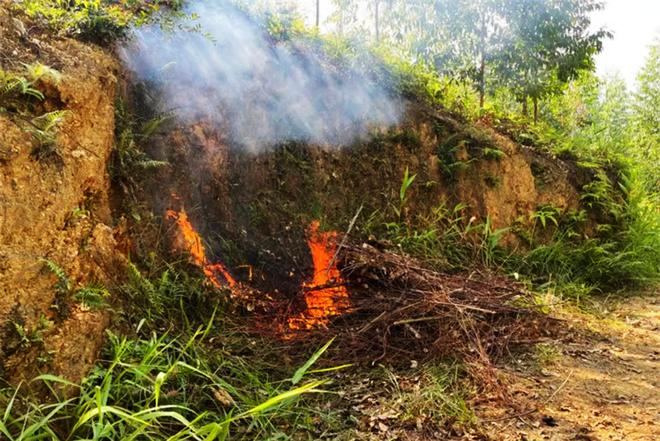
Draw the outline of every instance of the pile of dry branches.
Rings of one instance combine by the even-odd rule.
[[[342,348],[352,347],[359,358],[369,357],[373,360],[405,357],[407,360],[450,355],[488,360],[490,356],[502,354],[510,345],[537,341],[548,328],[548,319],[533,309],[519,305],[530,304],[530,295],[522,285],[504,277],[476,272],[453,275],[430,270],[413,258],[382,250],[367,244],[343,246],[338,257],[344,281],[350,292],[352,308],[350,313],[334,318],[330,327],[333,333],[339,333],[343,341]]]

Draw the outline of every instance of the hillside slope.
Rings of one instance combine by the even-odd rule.
[[[33,28],[22,16],[10,14],[10,3],[3,1],[0,7],[0,69],[21,76],[27,75],[25,64],[36,67],[41,63],[61,72],[61,79],[43,76],[34,83],[33,88],[43,93],[43,99],[22,95],[25,107],[14,107],[5,94],[1,106],[8,106],[0,115],[0,274],[0,372],[4,376],[29,379],[43,369],[53,370],[77,381],[95,361],[108,320],[108,313],[86,310],[72,298],[73,292],[83,287],[107,282],[111,273],[117,271],[111,214],[108,202],[109,184],[107,167],[114,141],[114,104],[117,82],[117,63],[101,50]],[[40,141],[33,129],[43,113],[65,111],[54,143]],[[62,269],[61,279],[47,268],[48,264]]]

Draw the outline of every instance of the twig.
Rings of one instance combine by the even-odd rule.
[[[333,268],[340,251],[346,244],[348,237],[352,230],[356,222],[364,207],[364,204],[361,204],[355,215],[351,221],[347,230],[342,239],[342,240],[328,266],[327,271],[329,274],[330,269]]]

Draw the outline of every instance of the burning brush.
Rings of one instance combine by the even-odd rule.
[[[181,250],[185,250],[189,252],[192,263],[201,268],[208,279],[215,287],[219,288],[228,287],[232,288],[237,285],[236,281],[231,275],[222,262],[212,263],[208,261],[203,243],[201,237],[191,223],[185,210],[181,208],[181,211],[168,210],[166,214],[167,218],[175,222],[178,228],[178,233],[175,248]]]
[[[349,295],[347,290],[343,283],[341,274],[336,264],[336,232],[319,232],[320,225],[319,221],[313,221],[308,230],[308,243],[314,267],[314,271],[311,281],[303,283],[302,288],[305,296],[306,310],[301,314],[288,320],[288,326],[290,330],[312,329],[318,327],[325,327],[332,317],[344,314],[350,310]],[[217,288],[230,288],[234,299],[247,300],[244,294],[253,290],[238,284],[224,264],[220,262],[212,263],[208,260],[201,237],[190,221],[185,210],[180,211],[168,210],[165,217],[176,223],[178,233],[175,237],[174,249],[188,252],[192,263],[201,268],[209,281]]]
[[[313,274],[301,287],[305,302],[305,311],[287,319],[278,328],[281,336],[288,340],[300,335],[311,338],[327,339],[328,328],[345,339],[344,349],[350,352],[352,346],[356,357],[362,358],[366,353],[378,358],[397,356],[419,358],[421,353],[430,356],[462,354],[487,360],[490,355],[502,353],[511,344],[539,341],[553,332],[549,319],[537,311],[518,305],[530,295],[521,285],[504,277],[478,273],[466,274],[447,274],[430,269],[411,257],[394,253],[366,244],[344,244],[338,249],[336,232],[321,232],[319,221],[313,221],[307,230],[307,240],[313,264]],[[189,251],[192,263],[201,268],[212,284],[218,288],[230,288],[233,301],[246,305],[258,303],[259,309],[276,313],[275,321],[282,323],[282,309],[277,308],[271,296],[237,282],[223,264],[209,262],[200,236],[190,222],[185,211],[167,211],[167,217],[176,222],[179,233],[175,242],[177,249]],[[273,323],[273,316],[264,318],[264,322]]]
[[[350,311],[349,294],[337,265],[336,232],[319,232],[320,222],[314,220],[308,230],[308,243],[314,267],[314,272],[311,282],[303,283],[303,289],[307,309],[302,315],[288,319],[288,325],[291,330],[312,329],[318,327],[325,327],[328,323],[330,318],[344,314]]]

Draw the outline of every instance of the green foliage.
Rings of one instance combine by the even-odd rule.
[[[213,322],[186,337],[172,338],[166,335],[129,339],[110,333],[104,362],[98,365],[79,386],[51,375],[40,375],[33,382],[47,385],[51,395],[47,402],[20,388],[0,390],[0,433],[10,441],[85,439],[94,440],[146,439],[151,440],[225,440],[233,432],[232,439],[251,439],[284,434],[277,430],[274,419],[285,414],[286,407],[302,408],[299,400],[305,394],[318,393],[325,380],[313,380],[292,389],[287,389],[284,382],[276,383],[270,382],[239,358],[226,354],[214,355],[204,344]],[[76,390],[76,398],[65,398],[62,389]]]
[[[461,378],[464,374],[462,367],[455,363],[444,364],[439,363],[428,365],[422,369],[419,375],[421,387],[408,391],[395,390],[396,401],[403,413],[401,417],[404,422],[411,421],[417,421],[421,418],[437,422],[442,421],[452,421],[464,426],[474,425],[477,420],[467,401],[468,393],[466,389],[461,383]]]
[[[393,209],[398,219],[401,219],[404,213],[404,209],[406,204],[408,200],[408,191],[411,186],[416,179],[417,175],[410,175],[408,166],[406,167],[399,192],[399,197],[398,206],[393,206]]]
[[[32,118],[25,130],[31,134],[35,142],[35,146],[32,151],[32,156],[38,160],[46,160],[54,158],[61,160],[61,154],[58,148],[57,141],[58,130],[64,122],[66,117],[70,112],[62,110],[49,112],[35,118]]]
[[[71,282],[66,273],[57,263],[53,261],[48,259],[44,259],[43,262],[46,267],[50,272],[56,276],[57,280],[54,287],[59,294],[67,294],[71,291],[72,287]]]
[[[24,324],[24,321],[15,317],[9,317],[7,325],[10,329],[7,336],[10,341],[9,346],[14,350],[21,349],[26,350],[38,346],[43,346],[44,338],[44,334],[50,330],[53,324],[45,315],[41,314],[39,320],[35,326],[29,327]]]
[[[107,306],[106,300],[111,296],[105,287],[98,285],[89,285],[76,289],[64,270],[55,262],[44,258],[43,262],[45,266],[51,273],[55,275],[57,280],[54,285],[59,302],[65,302],[70,298],[79,303],[83,309],[90,310],[97,310],[102,309]]]
[[[10,72],[0,69],[0,112],[7,112],[21,114],[28,113],[35,102],[43,101],[45,97],[41,90],[37,87],[39,82],[50,82],[56,84],[61,81],[61,75],[57,70],[37,62],[30,64],[23,64],[23,71],[16,73]]]
[[[558,221],[558,217],[560,213],[559,209],[553,206],[548,205],[544,205],[539,207],[530,214],[530,218],[534,223],[534,227],[539,222],[544,229],[549,225],[549,221],[557,227],[559,226]]]
[[[600,185],[597,192],[592,185],[587,196],[589,203],[608,216],[598,226],[594,235],[584,234],[576,223],[560,223],[550,242],[535,247],[517,263],[516,270],[536,277],[538,281],[552,281],[561,285],[586,285],[602,291],[609,291],[627,286],[653,284],[660,281],[660,216],[657,197],[649,197],[643,186],[643,182],[635,177],[633,170],[632,175],[621,176],[620,190],[623,194],[612,193],[613,189]]]
[[[411,215],[403,219],[397,216],[398,211],[394,210],[395,217],[391,219],[386,215],[374,212],[364,228],[367,232],[385,238],[401,250],[428,263],[436,268],[445,270],[454,269],[463,269],[479,265],[489,266],[498,264],[506,254],[500,243],[507,229],[493,229],[491,221],[487,218],[482,224],[475,217],[467,218],[467,205],[459,204],[451,209],[442,203],[427,216]]]
[[[80,304],[83,309],[88,310],[99,310],[105,308],[107,305],[106,299],[110,297],[110,294],[106,288],[101,286],[85,286],[74,293],[73,299]]]
[[[138,186],[138,182],[141,176],[145,171],[153,170],[170,165],[167,161],[154,160],[143,150],[142,145],[158,132],[161,126],[170,119],[164,116],[158,116],[141,123],[136,116],[128,112],[123,102],[119,101],[116,107],[115,145],[113,151],[113,155],[109,168],[110,176],[117,184],[121,185],[126,193],[130,193]]]
[[[634,96],[632,121],[634,138],[633,143],[634,147],[628,151],[639,165],[641,171],[646,177],[647,186],[649,190],[656,193],[660,192],[660,40],[656,40],[653,46],[651,46],[647,60],[637,79],[638,88]]]
[[[603,7],[597,0],[537,0],[416,0],[413,5],[406,0],[389,0],[382,9],[371,9],[372,14],[366,26],[357,16],[361,0],[335,0],[335,4],[342,8],[333,18],[341,35],[360,40],[370,40],[380,47],[386,47],[399,58],[405,58],[462,84],[469,84],[477,94],[476,108],[483,108],[485,94],[504,84],[512,91],[518,102],[526,102],[527,97],[533,97],[536,117],[538,100],[547,95],[560,92],[563,84],[576,77],[581,70],[593,70],[595,54],[601,50],[602,40],[610,35],[604,30],[592,30],[591,14]],[[382,2],[369,2],[371,6]]]
[[[151,2],[139,0],[131,0],[119,2],[111,0],[19,0],[17,4],[29,17],[40,20],[60,32],[86,40],[102,43],[111,42],[126,35],[128,28],[133,24],[141,24],[149,20],[151,16],[161,8],[161,4],[178,9],[181,2],[177,0],[172,1],[158,0]]]
[[[485,159],[492,160],[499,160],[505,157],[506,155],[503,151],[497,148],[485,147],[482,151],[482,155]]]

